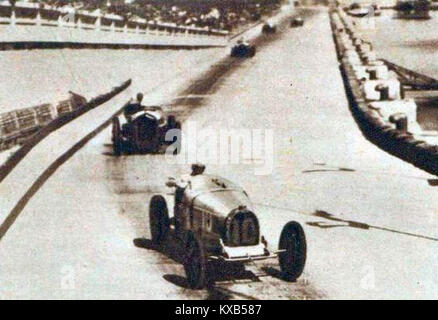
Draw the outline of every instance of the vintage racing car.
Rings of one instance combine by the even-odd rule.
[[[248,41],[239,40],[236,45],[233,46],[231,50],[231,56],[234,57],[244,58],[247,57],[252,57],[255,55],[256,51],[256,47],[253,45],[247,42]]]
[[[304,20],[300,17],[295,17],[291,19],[290,23],[290,27],[299,27],[304,25]]]
[[[276,33],[277,29],[277,26],[274,24],[270,22],[266,22],[263,26],[262,28],[262,32],[265,34],[271,34]]]
[[[174,115],[166,115],[161,107],[153,106],[143,107],[127,117],[127,122],[121,125],[120,118],[116,116],[112,120],[112,138],[114,154],[120,156],[123,152],[156,153],[160,151],[161,146],[165,145],[169,145],[175,142],[181,144],[181,133],[170,141],[166,141],[166,133],[172,129],[181,129],[181,124],[176,119]],[[181,148],[177,148],[175,153]]]
[[[235,263],[239,264],[278,257],[284,280],[294,281],[302,274],[306,259],[306,239],[303,229],[299,223],[292,221],[286,224],[281,232],[278,250],[272,251],[268,248],[267,240],[260,234],[259,220],[255,214],[247,193],[240,187],[234,183],[219,176],[204,174],[205,166],[201,165],[192,165],[192,173],[178,181],[171,177],[165,185],[175,188],[173,217],[169,217],[169,209],[165,198],[161,195],[154,195],[150,201],[149,210],[149,219],[151,236],[154,245],[161,246],[171,239],[181,240],[184,247],[185,256],[183,260],[184,267],[190,287],[199,289],[213,283],[211,275],[214,274],[214,268],[222,263]]]

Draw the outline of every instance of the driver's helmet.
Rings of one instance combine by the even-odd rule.
[[[199,163],[195,163],[191,165],[191,171],[192,169],[191,175],[194,176],[202,174],[205,170],[206,166],[203,164]]]
[[[136,100],[140,105],[142,101],[144,96],[143,95],[140,91],[139,94],[138,92],[136,96]]]

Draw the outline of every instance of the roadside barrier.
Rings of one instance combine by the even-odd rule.
[[[58,117],[71,112],[77,109],[86,103],[86,99],[80,95],[70,92],[70,96],[69,99],[64,100],[55,105],[51,104],[44,104],[32,107],[14,110],[12,111],[0,114],[0,151],[10,148],[23,142],[30,136],[49,123]]]
[[[120,85],[114,88],[109,92],[96,97],[87,102],[82,103],[76,106],[74,110],[60,115],[26,139],[21,147],[8,158],[4,164],[0,166],[0,183],[27,154],[41,141],[51,133],[87,112],[105,103],[123,91],[131,85],[131,78]]]
[[[150,47],[159,48],[176,47],[181,48],[220,47],[225,46],[229,35],[228,31],[215,29],[207,27],[203,28],[151,21],[147,21],[139,17],[128,20],[119,15],[94,12],[78,9],[66,9],[44,4],[15,1],[13,6],[7,1],[0,2],[0,50],[44,48],[121,47]]]
[[[431,174],[438,175],[438,146],[430,144],[415,137],[411,132],[417,124],[413,118],[411,108],[417,108],[414,101],[404,100],[404,93],[400,81],[390,78],[388,68],[383,62],[378,60],[371,44],[361,38],[350,19],[340,8],[332,8],[330,14],[333,37],[340,65],[340,69],[352,113],[355,120],[365,137],[380,148],[393,155]],[[380,106],[384,110],[377,108],[376,104]],[[388,115],[390,111],[395,111]]]

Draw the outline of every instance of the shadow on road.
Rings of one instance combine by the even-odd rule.
[[[423,239],[434,241],[438,241],[438,238],[431,237],[423,235],[406,232],[388,228],[384,227],[375,226],[364,223],[338,218],[331,214],[325,211],[317,210],[311,215],[323,218],[331,221],[338,222],[330,224],[326,222],[322,221],[310,222],[306,222],[306,224],[313,227],[317,227],[323,229],[345,227],[358,228],[356,229],[367,230],[374,229],[408,236]]]
[[[259,277],[251,271],[246,269],[244,264],[240,263],[229,263],[211,262],[210,267],[210,279],[212,279],[213,284],[206,288],[208,295],[207,299],[224,300],[231,298],[233,296],[239,296],[245,299],[255,299],[257,298],[241,293],[232,291],[224,286],[232,284],[243,284],[260,282]],[[169,235],[169,240],[164,245],[158,246],[152,243],[151,239],[141,238],[137,238],[133,240],[134,245],[139,248],[156,251],[164,255],[168,258],[179,264],[183,264],[184,260],[184,249],[181,241],[176,239],[173,235]],[[175,285],[184,289],[191,289],[186,278],[175,274],[166,274],[162,277],[167,281]],[[270,268],[263,268],[267,275],[276,277],[281,277],[280,271]]]

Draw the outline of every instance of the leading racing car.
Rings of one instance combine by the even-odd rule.
[[[166,199],[161,195],[154,195],[150,201],[149,210],[149,222],[152,241],[156,246],[161,246],[171,239],[176,239],[183,242],[185,254],[183,263],[188,281],[192,288],[200,289],[214,282],[208,271],[214,270],[216,262],[229,263],[243,263],[279,257],[278,258],[283,277],[286,281],[294,281],[302,274],[306,259],[306,238],[302,227],[298,222],[292,221],[286,224],[281,233],[278,250],[270,252],[266,239],[261,235],[259,222],[247,193],[238,185],[219,176],[204,174],[205,166],[197,164],[192,166],[192,173],[183,177],[178,181],[171,177],[165,185],[175,188],[173,217],[170,217]],[[169,236],[172,231],[173,237]]]

